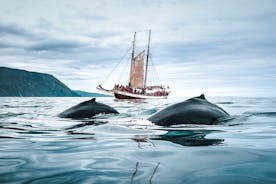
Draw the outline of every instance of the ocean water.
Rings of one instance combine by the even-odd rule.
[[[120,115],[102,115],[92,118],[80,120],[63,119],[55,116],[60,112],[89,98],[0,98],[0,183],[128,183],[212,183],[243,183],[276,183],[276,98],[256,98],[216,97],[208,98],[208,100],[217,104],[233,115],[234,119],[219,125],[181,125],[169,127],[163,127],[157,126],[145,120],[152,114],[176,102],[186,100],[186,98],[170,98],[166,100],[128,101],[119,101],[112,98],[97,98],[97,101],[110,105],[119,111]]]

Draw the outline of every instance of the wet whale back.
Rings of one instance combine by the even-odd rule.
[[[158,112],[149,118],[148,120],[158,125],[167,126],[167,125],[186,124],[213,124],[217,119],[229,116],[229,114],[221,108],[216,105],[209,102],[205,99],[204,95],[200,95],[202,96],[192,98],[185,101],[170,106]]]
[[[100,113],[107,114],[113,113],[118,114],[118,111],[117,111],[113,108],[105,104],[103,104],[98,102],[97,103],[95,98],[94,97],[93,99],[83,102],[68,109],[59,114],[58,116],[64,118],[87,118],[92,117]]]

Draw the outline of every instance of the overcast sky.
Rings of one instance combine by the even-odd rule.
[[[150,28],[152,32],[152,57],[162,83],[170,86],[173,96],[194,96],[204,92],[207,96],[275,96],[276,92],[276,0],[178,0],[163,1],[147,0],[136,1],[118,0],[100,0],[96,1],[88,0],[49,0],[45,1],[31,0],[0,0],[0,65],[15,68],[52,74],[72,89],[91,91],[96,91],[95,86],[101,82],[120,61],[130,46],[132,40],[133,32],[137,31],[138,46],[142,47],[146,40],[146,31]],[[116,77],[112,76],[112,80],[120,81]],[[110,81],[105,81],[107,86]]]

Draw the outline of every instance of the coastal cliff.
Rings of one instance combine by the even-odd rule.
[[[0,67],[0,96],[5,97],[11,96],[16,97],[16,96],[27,97],[75,97],[80,96],[73,91],[68,87],[52,75],[43,73],[24,71],[26,70],[15,69],[4,67]]]

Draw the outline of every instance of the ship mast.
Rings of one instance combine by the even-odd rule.
[[[131,76],[133,71],[132,70],[132,65],[134,57],[135,51],[135,46],[136,32],[134,33],[133,44],[132,49],[131,62],[131,69],[130,73],[129,86],[131,86],[131,81],[130,83],[131,79]]]
[[[146,64],[145,73],[144,88],[146,87],[147,79],[148,66],[149,56],[150,52],[149,54],[150,44],[151,30],[149,30],[148,44],[147,51]]]

